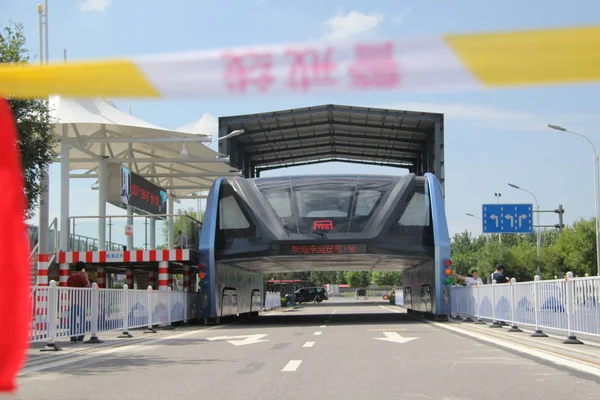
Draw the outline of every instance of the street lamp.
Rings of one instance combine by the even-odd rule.
[[[539,205],[536,196],[532,192],[512,183],[508,183],[509,186],[526,192],[532,195],[534,199],[536,205],[537,217],[537,226],[538,224],[537,233],[537,271],[537,275],[541,277],[541,262],[540,258],[541,242],[540,219]]]
[[[579,136],[586,140],[592,148],[594,156],[594,177],[595,199],[595,209],[596,231],[596,239],[597,261],[597,275],[600,276],[600,238],[599,234],[600,228],[600,199],[599,176],[599,166],[598,157],[595,146],[593,144],[587,137],[581,134],[567,129],[559,125],[547,124],[548,128],[559,131],[566,132]]]
[[[245,131],[244,129],[243,129],[239,129],[241,130],[235,130],[224,136],[216,139],[210,142],[209,141],[209,145],[215,142],[232,138],[240,135],[246,132]]]

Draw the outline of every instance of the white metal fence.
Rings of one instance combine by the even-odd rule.
[[[568,343],[578,343],[575,334],[582,334],[600,336],[600,277],[574,278],[570,271],[564,279],[542,281],[537,275],[534,281],[517,283],[514,278],[507,284],[497,284],[494,280],[491,285],[451,287],[451,313],[457,316],[478,321],[489,320],[496,326],[503,322],[510,323],[514,330],[518,330],[517,325],[527,325],[535,328],[535,336],[544,336],[542,328],[566,332]]]
[[[276,309],[281,307],[281,296],[280,292],[267,292],[265,296],[265,303],[264,307],[267,311],[268,310]]]
[[[196,316],[198,293],[177,292],[171,291],[156,291],[150,287],[146,290],[129,290],[126,284],[123,289],[98,289],[96,282],[89,288],[57,287],[56,282],[51,281],[49,286],[36,286],[33,291],[33,318],[30,335],[30,342],[47,342],[47,349],[56,348],[55,341],[62,338],[76,338],[91,334],[91,342],[99,342],[97,333],[111,331],[123,331],[121,337],[130,337],[129,329],[147,327],[147,332],[154,332],[154,325],[168,327],[174,322],[186,322]]]

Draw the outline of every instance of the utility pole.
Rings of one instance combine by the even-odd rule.
[[[497,200],[497,204],[500,204],[501,193],[494,193],[495,196]],[[499,238],[499,243],[501,246],[502,242],[502,234],[500,233],[498,234]]]

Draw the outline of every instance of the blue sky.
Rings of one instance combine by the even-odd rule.
[[[529,194],[508,187],[507,182],[515,183],[536,193],[542,210],[564,205],[566,223],[593,215],[593,160],[590,146],[580,138],[545,128],[547,123],[561,124],[585,134],[600,148],[600,85],[571,85],[533,88],[515,88],[464,93],[362,93],[279,98],[166,101],[115,101],[125,111],[131,104],[134,116],[171,129],[191,124],[204,131],[214,129],[215,117],[331,103],[445,112],[446,204],[450,233],[466,230],[481,233],[481,221],[465,216],[466,211],[479,215],[482,203],[495,203],[494,192],[500,192],[504,202],[530,202]],[[369,1],[207,0],[161,2],[153,0],[50,0],[50,59],[60,59],[66,47],[69,60],[170,52],[184,50],[305,41],[329,37],[351,37],[362,38],[444,34],[600,24],[600,2],[593,0],[543,0],[488,2],[477,0],[433,1],[373,0]],[[12,20],[24,23],[29,46],[35,56],[38,49],[36,0],[0,0],[0,24]],[[91,181],[74,180],[72,184],[71,215],[97,215],[97,192],[90,191]],[[399,173],[395,170],[354,165],[333,164],[327,172]],[[51,172],[51,212],[54,217],[60,211],[58,166],[53,166]],[[270,175],[285,173],[321,173],[323,165],[272,171]],[[556,214],[543,214],[542,224],[556,223]],[[109,205],[110,213],[121,213]]]

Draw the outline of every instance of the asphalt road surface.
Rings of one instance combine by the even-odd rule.
[[[34,370],[26,369],[19,381],[20,389],[13,399],[34,400],[137,399],[241,399],[245,400],[340,399],[471,399],[476,400],[513,399],[578,399],[599,399],[600,383],[592,378],[551,364],[527,358],[459,334],[442,329],[435,325],[414,320],[397,308],[380,302],[330,300],[319,304],[303,305],[294,309],[268,313],[256,319],[229,325],[208,328],[202,327],[174,330],[169,338],[159,341],[148,340],[128,346],[88,353],[84,356],[65,359],[65,363]]]

